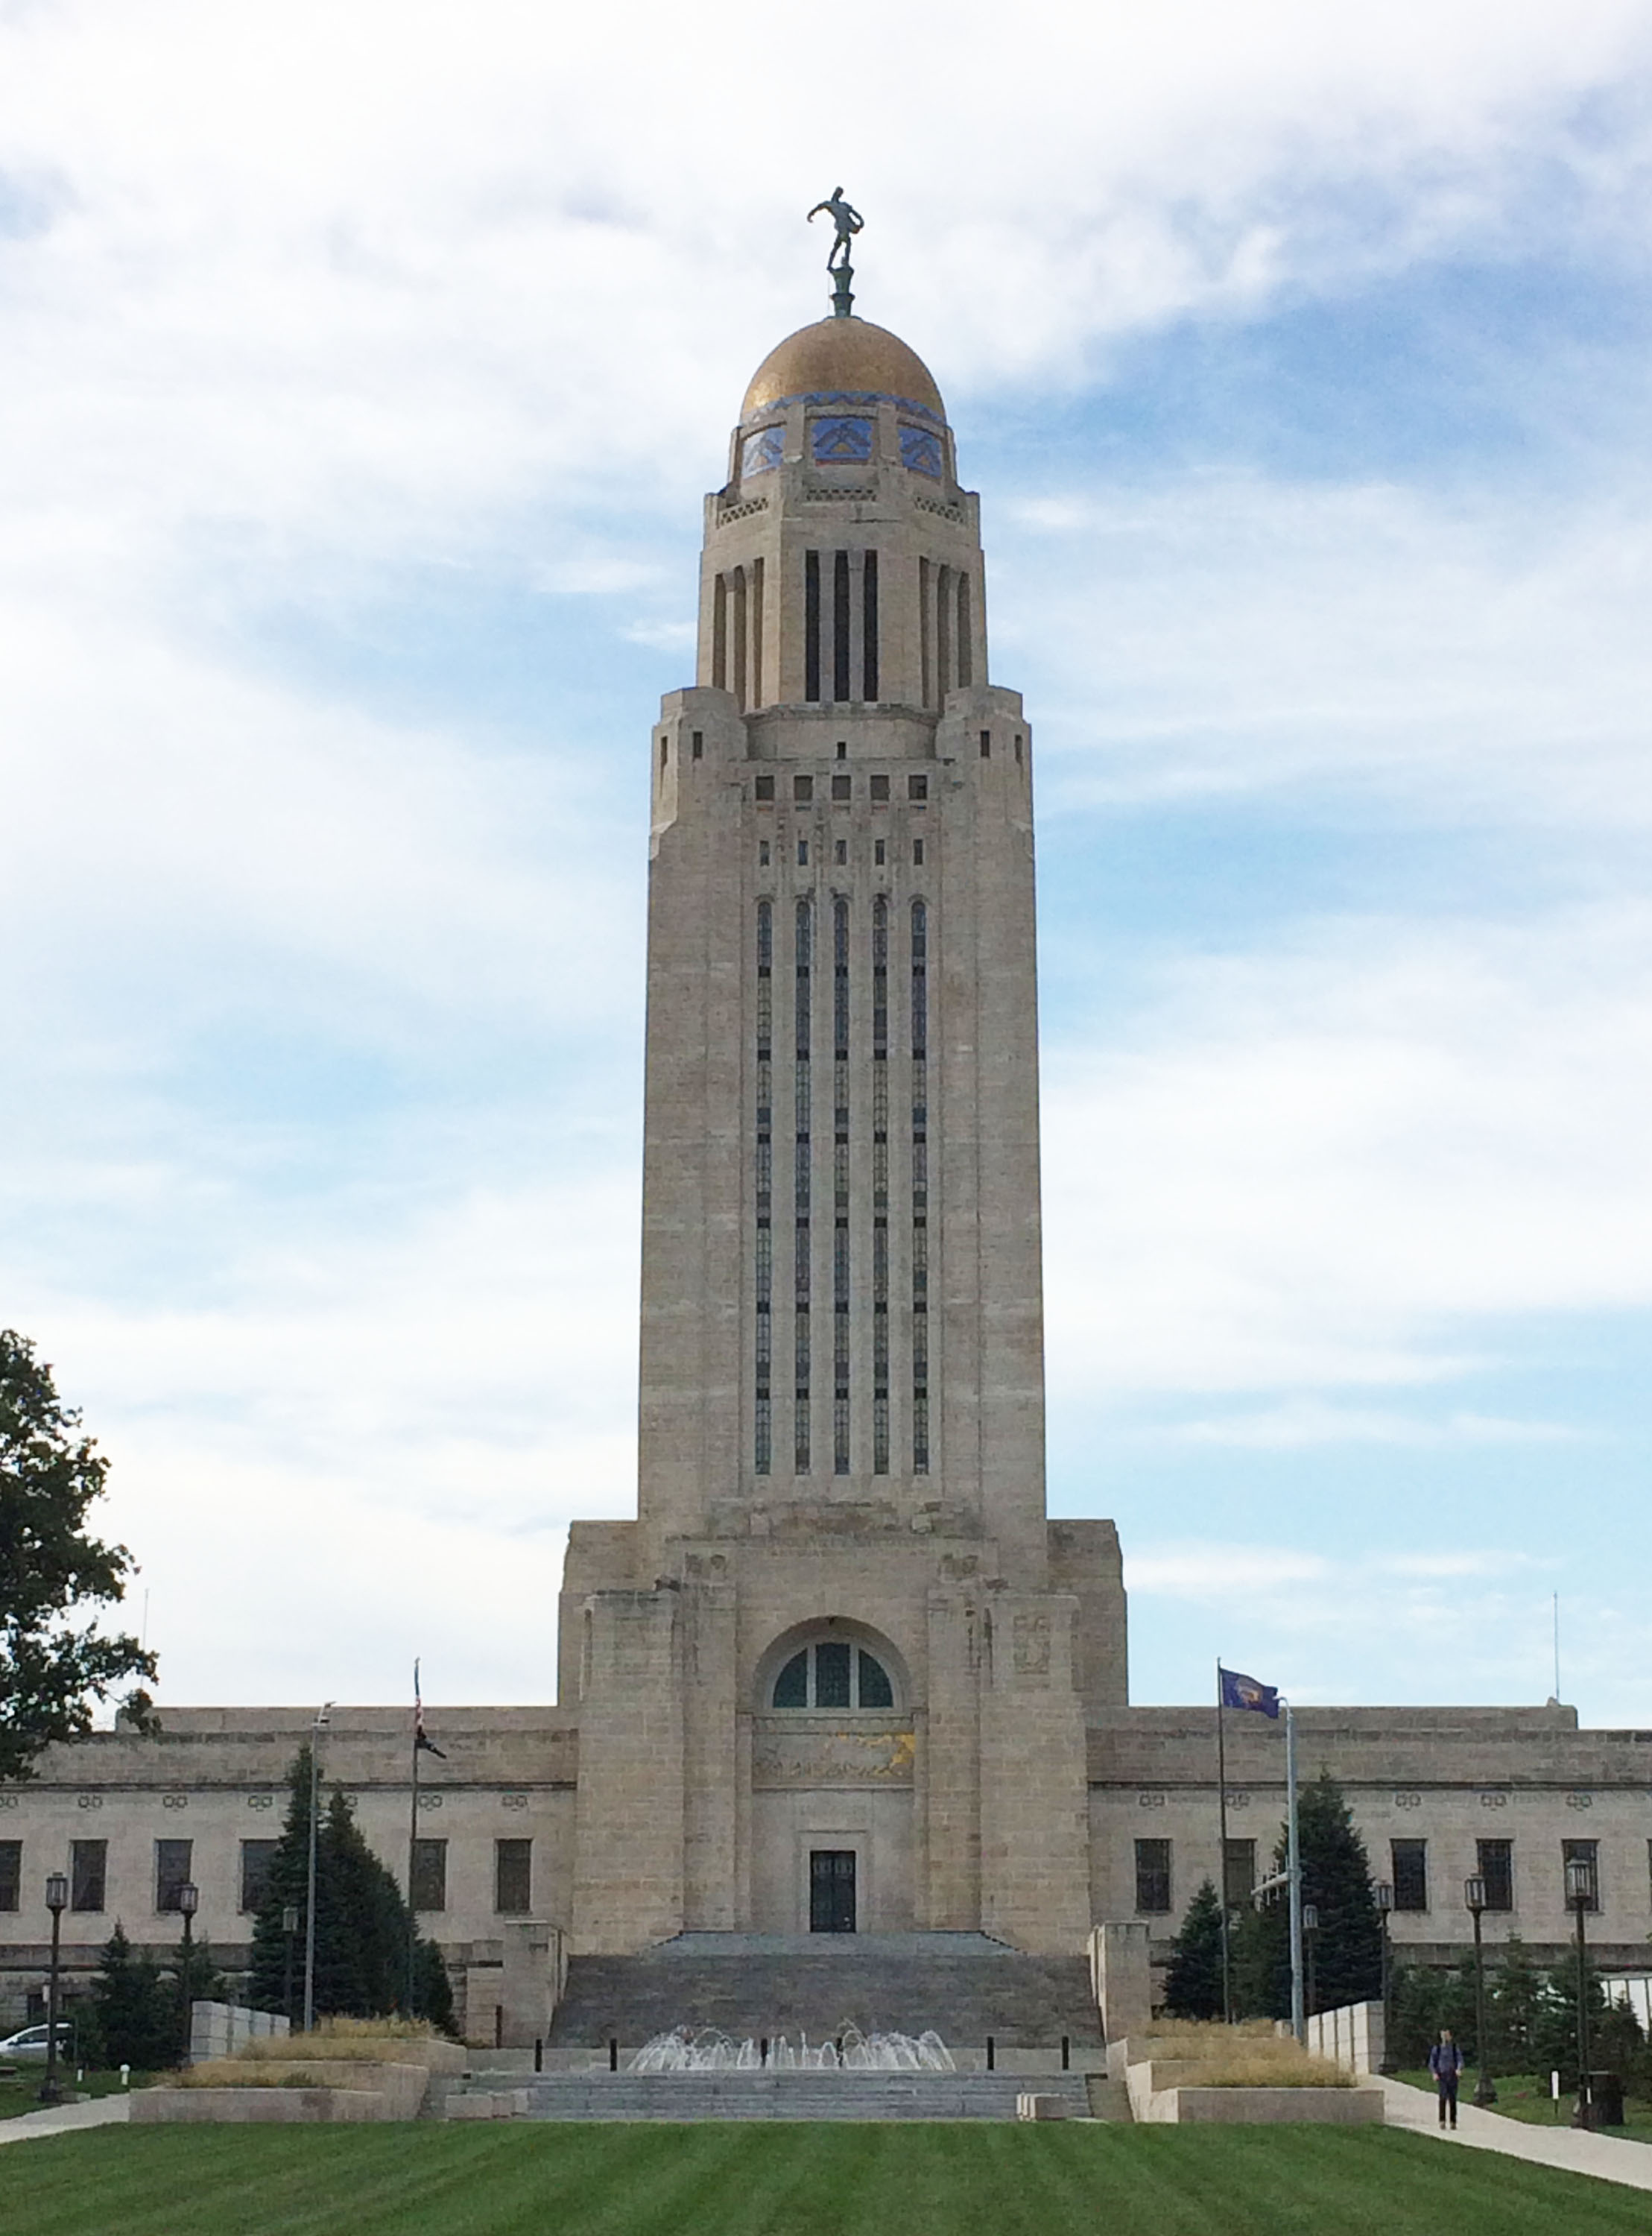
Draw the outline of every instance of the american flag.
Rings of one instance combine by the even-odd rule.
[[[414,1669],[415,1706],[414,1729],[415,1752],[429,1752],[441,1759],[446,1759],[444,1752],[436,1746],[426,1733],[420,1685],[420,1663],[416,1660]]]

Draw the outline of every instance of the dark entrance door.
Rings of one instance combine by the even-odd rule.
[[[856,1854],[854,1851],[815,1851],[810,1852],[810,1927],[811,1932],[853,1932],[856,1931]]]

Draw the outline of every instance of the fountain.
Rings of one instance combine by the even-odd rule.
[[[655,2035],[635,2054],[628,2070],[639,2075],[762,2070],[952,2073],[957,2069],[952,2054],[934,2029],[915,2037],[896,2031],[866,2033],[847,2022],[829,2040],[812,2045],[805,2034],[794,2047],[784,2035],[738,2041],[718,2029],[679,2027]]]

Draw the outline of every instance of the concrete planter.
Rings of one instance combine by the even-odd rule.
[[[421,2064],[294,2057],[292,2061],[260,2060],[255,2068],[260,2086],[150,2089],[134,2093],[132,2117],[148,2121],[173,2120],[235,2121],[261,2119],[370,2119],[410,2121],[420,2116],[431,2077]],[[332,2103],[339,2108],[290,2113],[200,2108],[234,2107],[247,2101]],[[280,2086],[289,2075],[313,2076],[314,2088]]]
[[[1376,2088],[1212,2088],[1190,2087],[1153,2092],[1147,2099],[1146,2108],[1135,2108],[1137,2121],[1217,2124],[1282,2124],[1289,2123],[1356,2124],[1381,2123],[1385,2118],[1383,2093]]]
[[[209,2089],[153,2088],[132,2092],[128,2119],[139,2124],[169,2122],[245,2124],[385,2121],[394,2117],[385,2095],[374,2091],[319,2087],[313,2088],[260,2088]]]

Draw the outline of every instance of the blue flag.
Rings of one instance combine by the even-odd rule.
[[[1273,1719],[1277,1719],[1280,1713],[1278,1688],[1262,1684],[1250,1677],[1225,1668],[1220,1672],[1221,1703],[1223,1707],[1259,1712]]]

